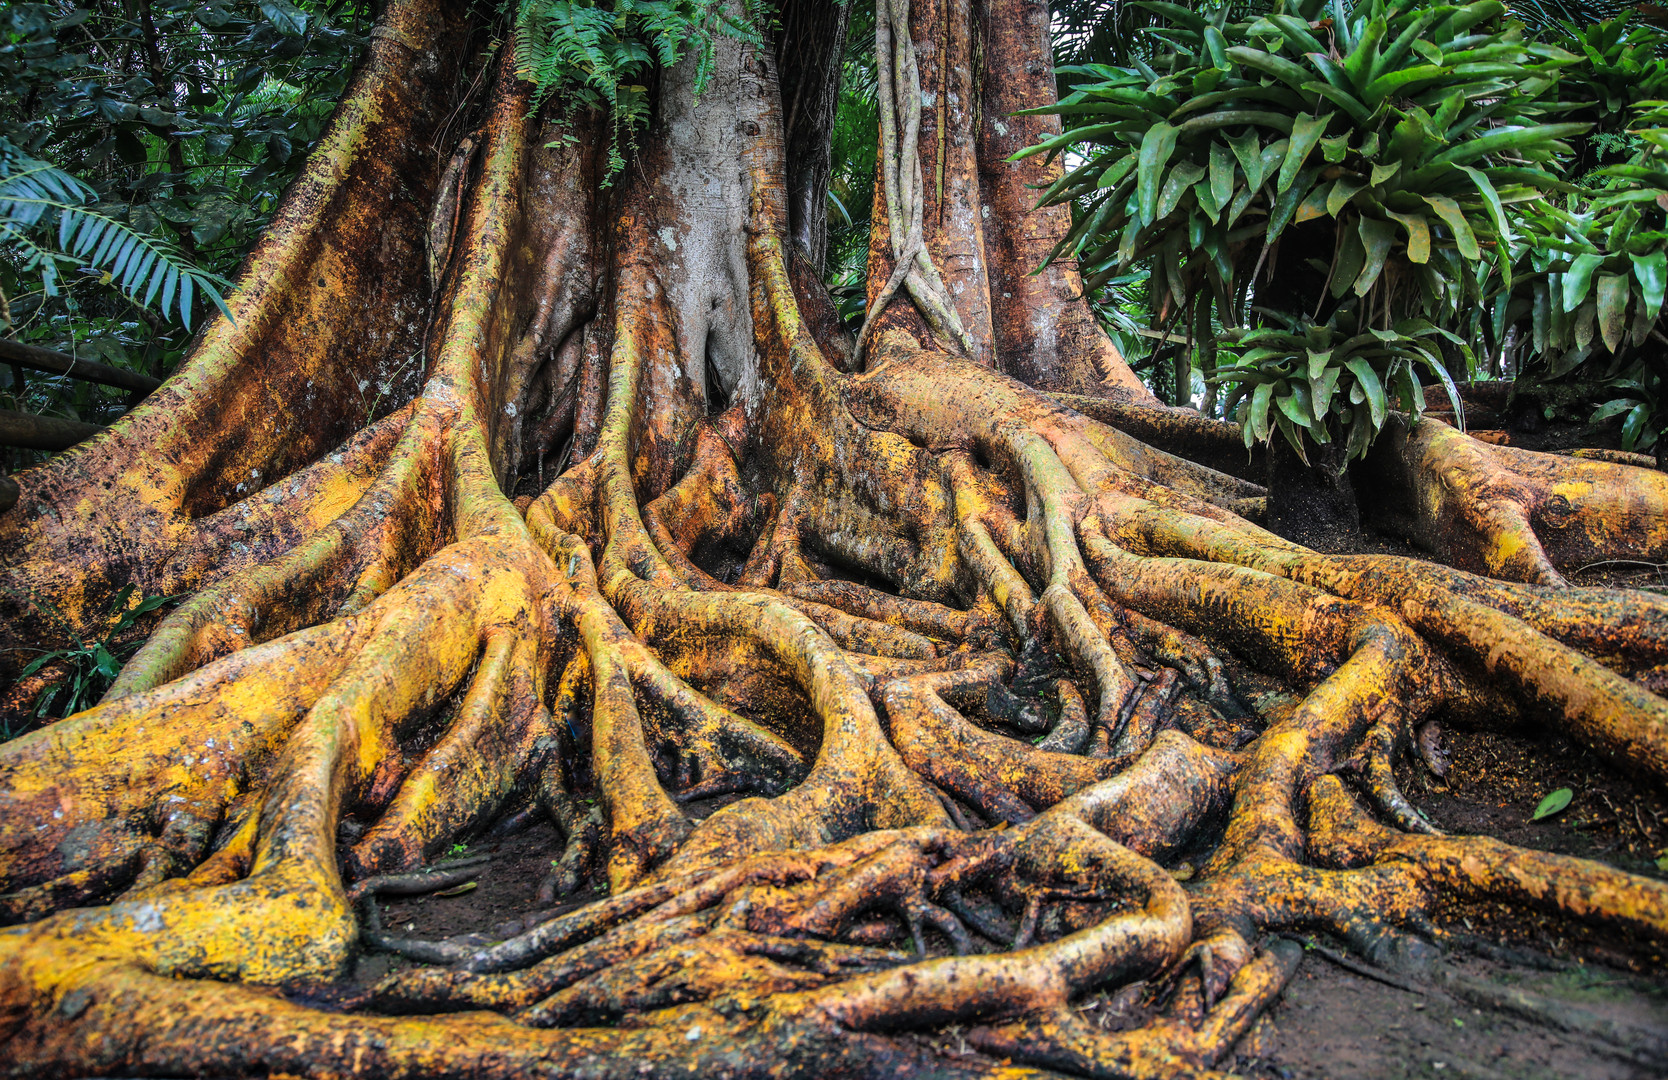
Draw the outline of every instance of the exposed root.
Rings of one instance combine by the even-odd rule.
[[[0,1024],[5,1074],[611,1075],[1023,1075],[1208,1076],[1289,979],[1300,951],[1283,933],[1328,932],[1399,981],[1429,967],[1436,914],[1516,905],[1653,944],[1668,942],[1668,888],[1603,865],[1435,831],[1397,788],[1393,765],[1410,748],[1441,770],[1438,720],[1537,717],[1647,776],[1668,776],[1668,601],[1635,592],[1562,588],[1568,567],[1668,547],[1664,482],[1618,463],[1489,448],[1433,421],[1395,429],[1374,463],[1403,532],[1463,569],[1386,556],[1323,556],[1268,533],[1232,427],[1143,403],[1046,395],[1001,373],[1024,341],[1057,355],[1070,336],[1018,322],[1020,237],[950,261],[944,234],[1002,160],[940,128],[949,190],[926,185],[913,106],[971,44],[970,29],[918,66],[905,7],[882,12],[891,86],[886,247],[927,323],[898,303],[874,323],[863,371],[830,364],[802,317],[788,277],[774,58],[722,37],[713,85],[693,101],[694,62],[668,73],[642,157],[607,198],[594,193],[594,139],[541,126],[507,56],[468,147],[435,145],[421,167],[421,214],[404,205],[377,154],[441,128],[439,99],[420,89],[460,46],[461,30],[424,0],[397,0],[354,96],[238,293],[240,340],[222,323],[162,398],[22,486],[43,507],[52,481],[71,493],[50,513],[0,518],[0,547],[26,553],[25,593],[88,624],[98,588],[64,569],[101,548],[97,492],[69,476],[130,444],[171,465],[112,487],[140,544],[97,574],[196,594],[162,622],[102,704],[0,747],[0,918]],[[431,862],[452,844],[544,816],[560,831],[534,911],[435,941],[388,932],[375,899],[470,881],[485,864]],[[390,363],[346,317],[298,288],[385,229],[398,349],[424,356],[422,382],[387,416],[349,416],[343,388]],[[181,449],[220,399],[276,409],[246,364],[298,310],[319,351],[296,360],[298,375],[330,386],[304,447],[258,432],[220,458]],[[1134,1031],[1108,1034],[1077,1014],[1084,994],[1141,981],[1162,989],[1165,1013]],[[1134,378],[1083,343],[1072,370],[1037,382],[1067,388]],[[368,989],[346,981],[365,946],[417,961]],[[992,0],[980,39],[1012,57],[1024,18]],[[918,1040],[951,1024],[980,1052],[950,1058]],[[351,209],[355,227],[308,246],[326,204]],[[1569,1021],[1641,1055],[1660,1043]],[[992,200],[1017,199],[1018,173],[988,180]],[[923,342],[928,323],[956,339],[964,357]],[[969,103],[946,95],[930,122],[947,126]],[[1383,822],[1367,814],[1337,774],[1347,769]],[[431,281],[416,258],[427,220]],[[272,482],[239,499],[251,468]]]

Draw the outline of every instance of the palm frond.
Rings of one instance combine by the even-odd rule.
[[[67,267],[91,271],[140,307],[149,309],[160,293],[162,314],[170,319],[175,311],[187,330],[191,326],[193,294],[199,291],[230,319],[230,313],[221,294],[226,280],[197,268],[177,246],[88,205],[95,199],[92,189],[71,174],[24,155],[8,145],[0,148],[0,246],[11,248],[25,272],[39,272],[46,295],[58,296],[60,278]],[[56,232],[55,246],[45,241]]]

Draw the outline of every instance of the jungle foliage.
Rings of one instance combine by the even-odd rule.
[[[0,17],[0,334],[158,377],[172,371],[208,305],[214,305],[322,130],[366,40],[372,5],[354,0],[141,0],[130,4],[57,2],[6,4]],[[125,394],[94,384],[7,368],[0,375],[0,406],[103,423],[125,408]]]
[[[762,45],[756,12],[733,17],[721,0],[522,0],[514,7],[518,73],[536,87],[537,104],[556,98],[567,113],[590,109],[606,110],[613,122],[608,154],[608,177],[620,172],[650,114],[650,84],[656,68],[669,68],[688,52],[697,57],[696,94],[704,89],[712,73],[717,35],[724,34],[755,45]]]
[[[1077,259],[1089,289],[1128,324],[1147,316],[1164,334],[1147,358],[1155,385],[1177,403],[1194,399],[1194,367],[1225,393],[1223,412],[1244,419],[1247,444],[1281,433],[1299,453],[1341,440],[1351,457],[1363,454],[1393,407],[1422,413],[1428,387],[1441,386],[1460,417],[1455,381],[1511,374],[1542,380],[1577,375],[1615,388],[1594,419],[1624,414],[1623,444],[1644,450],[1660,426],[1654,398],[1660,379],[1649,343],[1662,315],[1666,252],[1662,115],[1653,104],[1668,91],[1667,35],[1637,19],[1617,18],[1581,25],[1540,15],[1533,32],[1500,2],[1429,6],[1401,0],[1301,0],[1258,14],[1233,6],[1128,5],[1151,19],[1144,51],[1061,67],[1064,134],[1025,152],[1066,156],[1068,168],[1041,201],[1073,204],[1077,222],[1053,257]],[[1145,285],[1144,313],[1107,291]]]

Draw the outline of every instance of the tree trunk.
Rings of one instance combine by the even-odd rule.
[[[1668,777],[1668,704],[1648,689],[1668,659],[1668,605],[1645,593],[1561,588],[1560,565],[1668,554],[1668,479],[1644,469],[1488,447],[1434,421],[1394,429],[1373,465],[1408,535],[1448,562],[1318,554],[1263,529],[1264,488],[1201,463],[1244,461],[1237,428],[1157,405],[1094,328],[1069,269],[1028,276],[1062,221],[1021,213],[1042,168],[1004,161],[1041,123],[1002,115],[1049,92],[1045,8],[1028,0],[939,0],[908,15],[926,101],[919,145],[926,241],[971,343],[941,341],[901,296],[878,319],[861,372],[831,364],[812,277],[789,278],[793,218],[780,86],[827,82],[724,38],[711,83],[697,99],[693,61],[663,73],[657,114],[631,171],[600,187],[601,120],[534,117],[506,44],[487,73],[479,29],[436,0],[393,0],[339,114],[201,345],[158,392],[89,443],[19,476],[20,500],[0,516],[6,661],[15,673],[40,649],[108,632],[113,596],[178,595],[97,706],[0,746],[0,1036],[8,1075],[619,1076],[1043,1075],[1205,1076],[1278,993],[1298,958],[1279,930],[1327,929],[1387,964],[1439,905],[1522,904],[1659,947],[1668,936],[1668,886],[1592,862],[1434,833],[1396,788],[1391,767],[1415,726],[1437,715],[1486,723],[1537,715],[1642,774]],[[540,912],[481,934],[417,941],[381,926],[378,894],[457,883],[463,864],[411,875],[524,810],[562,830]],[[1166,975],[1175,992],[1155,1019],[1124,1033],[1085,1024],[1072,1004],[1094,989]],[[353,958],[371,948],[419,961],[367,985],[352,981]],[[878,296],[894,257],[881,204],[870,276]],[[968,1027],[966,1056],[914,1036]],[[1185,892],[1171,873],[1183,851],[1199,868]],[[14,708],[36,700],[39,672],[12,690]],[[607,898],[559,903],[591,883]]]

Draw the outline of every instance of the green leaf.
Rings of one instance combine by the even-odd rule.
[[[1366,251],[1358,230],[1345,230],[1333,267],[1330,288],[1333,298],[1340,298],[1352,287],[1366,261]]]
[[[114,679],[120,671],[121,664],[107,649],[103,643],[97,643],[93,649],[95,665],[99,673],[108,679]]]
[[[1326,213],[1335,217],[1358,194],[1367,186],[1357,178],[1342,177],[1332,187],[1327,198]]]
[[[1585,298],[1588,292],[1593,274],[1603,261],[1603,256],[1591,252],[1577,256],[1563,276],[1563,311],[1574,312]]]
[[[1235,169],[1233,151],[1221,142],[1213,141],[1209,153],[1209,182],[1215,204],[1219,207],[1226,207],[1234,191]]]
[[[1359,91],[1366,85],[1370,78],[1372,68],[1379,56],[1378,47],[1388,30],[1386,22],[1382,15],[1370,20],[1358,39],[1355,47],[1343,61],[1343,68],[1352,85]]]
[[[1302,195],[1310,188],[1318,169],[1310,169],[1304,171],[1299,181],[1278,196],[1271,211],[1265,236],[1267,242],[1272,242],[1293,218]]]
[[[22,669],[19,675],[20,679],[33,674],[41,668],[52,661],[66,657],[67,653],[61,650],[46,653],[32,661]]]
[[[1365,396],[1366,403],[1370,411],[1372,430],[1375,432],[1381,428],[1388,412],[1388,405],[1383,386],[1378,374],[1364,357],[1353,357],[1346,361],[1344,366],[1354,375]]]
[[[1148,130],[1142,139],[1137,169],[1138,182],[1137,195],[1140,219],[1143,226],[1151,224],[1155,220],[1163,173],[1176,145],[1177,128],[1160,120]]]
[[[1361,217],[1358,226],[1365,254],[1363,267],[1353,284],[1356,295],[1363,296],[1369,291],[1381,273],[1393,245],[1396,235],[1395,226],[1390,222],[1373,218]]]
[[[1171,170],[1162,188],[1156,209],[1155,220],[1162,220],[1174,211],[1188,189],[1205,175],[1206,168],[1186,161],[1176,164]]]
[[[299,37],[305,33],[308,20],[307,14],[286,0],[261,0],[260,9],[275,29],[284,36]]]
[[[1289,60],[1247,46],[1234,46],[1226,50],[1229,58],[1255,70],[1278,79],[1295,89],[1301,89],[1311,78],[1311,73],[1303,67]]]
[[[1289,141],[1287,152],[1281,165],[1276,187],[1277,194],[1285,192],[1291,185],[1309,154],[1321,137],[1334,114],[1329,113],[1322,117],[1301,115],[1295,119]]]
[[[1270,433],[1269,411],[1274,387],[1272,382],[1263,382],[1256,387],[1252,394],[1246,421],[1247,428],[1258,441],[1267,441]]]
[[[1531,821],[1538,821],[1561,812],[1569,806],[1573,797],[1573,792],[1570,788],[1564,787],[1555,790],[1542,799],[1531,816]]]
[[[1599,275],[1597,286],[1597,311],[1600,334],[1607,348],[1614,354],[1619,348],[1627,328],[1627,309],[1631,295],[1630,280],[1628,276],[1608,273]]]
[[[1423,264],[1429,261],[1431,246],[1431,236],[1428,221],[1422,214],[1402,214],[1387,210],[1386,215],[1403,225],[1408,232],[1407,255],[1410,262],[1417,264]]]
[[[1326,212],[1327,195],[1334,185],[1324,181],[1312,188],[1297,208],[1293,221],[1298,224],[1324,216]]]
[[[1264,175],[1261,165],[1261,140],[1255,129],[1238,136],[1227,136],[1227,141],[1247,178],[1247,185],[1250,190],[1254,191],[1261,186]]]
[[[1453,233],[1457,248],[1462,258],[1473,260],[1481,258],[1481,250],[1471,225],[1463,211],[1453,199],[1438,195],[1425,195],[1424,200],[1437,214]]]
[[[1642,403],[1634,398],[1625,397],[1611,400],[1600,405],[1590,416],[1588,422],[1595,424],[1632,410]]]
[[[1651,405],[1642,402],[1634,407],[1625,417],[1622,427],[1622,448],[1629,451],[1640,449],[1654,441],[1654,434],[1649,431],[1648,424],[1652,414]]]
[[[1501,129],[1462,142],[1431,158],[1432,165],[1447,164],[1461,165],[1490,154],[1511,151],[1521,153],[1536,150],[1546,151],[1557,140],[1584,133],[1592,125],[1580,123],[1560,123]]]
[[[1634,276],[1640,285],[1643,310],[1653,320],[1661,311],[1668,286],[1668,250],[1659,249],[1642,255],[1630,255]]]

